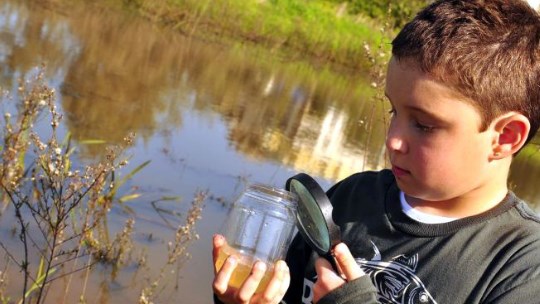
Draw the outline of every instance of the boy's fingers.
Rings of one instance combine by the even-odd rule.
[[[340,243],[334,247],[334,253],[335,259],[340,270],[345,277],[346,280],[349,281],[353,280],[362,276],[365,274],[358,264],[356,262],[354,258],[347,247],[344,243]]]
[[[318,258],[315,263],[315,267],[317,275],[317,279],[316,283],[324,285],[326,289],[327,288],[333,289],[343,284],[346,280],[336,272],[332,266],[329,261],[324,258]]]
[[[258,260],[254,265],[252,269],[251,273],[248,277],[244,282],[241,287],[238,291],[235,297],[240,303],[249,303],[266,271],[267,267],[265,263]]]
[[[315,267],[317,274],[318,279],[323,278],[327,278],[338,277],[338,275],[334,270],[331,264],[326,259],[322,258],[318,258],[315,263]]]
[[[284,277],[279,289],[278,294],[276,298],[278,300],[278,304],[285,295],[289,287],[290,283],[290,271],[287,265],[284,262],[284,266],[285,266],[283,270]]]
[[[280,260],[275,264],[274,268],[274,272],[272,278],[266,288],[261,297],[260,303],[277,303],[281,300],[285,293],[288,287],[289,275],[288,268],[285,262]],[[286,286],[284,289],[284,284]]]
[[[335,289],[347,282],[335,272],[332,266],[329,261],[324,258],[318,258],[315,263],[315,266],[317,274],[317,280],[313,286],[313,302],[316,303],[330,291]]]
[[[238,263],[237,258],[233,256],[229,256],[225,261],[223,265],[220,270],[216,274],[213,284],[213,289],[215,294],[220,295],[225,294],[228,288],[228,284],[232,274]]]
[[[283,272],[284,263],[283,261],[279,261],[275,263],[273,275],[265,290],[262,295],[261,303],[271,303],[274,299],[280,288],[282,280],[284,275]]]
[[[219,251],[219,250],[222,246],[226,245],[226,241],[224,237],[222,235],[216,234],[213,238],[213,252],[212,250],[214,265],[215,268],[215,263],[218,257]],[[215,272],[217,272],[217,269],[215,269]]]

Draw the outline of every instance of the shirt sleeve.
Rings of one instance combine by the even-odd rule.
[[[536,266],[510,275],[506,277],[497,284],[496,288],[490,292],[482,303],[496,304],[511,303],[536,303],[540,298],[540,266]]]
[[[364,276],[346,283],[340,287],[332,291],[319,300],[318,304],[370,304],[379,303],[377,300],[377,291],[370,279],[369,275],[364,275]]]
[[[540,252],[540,240],[536,240],[537,233],[531,234],[535,239],[528,242],[526,246],[522,246],[520,249],[513,252],[491,281],[488,289],[481,303],[497,304],[508,303],[537,303],[540,299],[540,258],[537,253]]]

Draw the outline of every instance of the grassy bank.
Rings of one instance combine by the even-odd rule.
[[[76,6],[81,3],[107,9],[115,8],[124,11],[128,11],[137,16],[142,16],[159,26],[167,27],[191,37],[201,38],[216,42],[262,48],[283,58],[288,61],[305,61],[316,66],[330,66],[334,69],[365,72],[372,68],[374,62],[380,65],[385,63],[388,57],[382,58],[381,54],[389,55],[390,42],[399,28],[430,0],[234,0],[102,0],[89,2],[84,0],[26,0],[63,10],[65,6]]]
[[[382,23],[360,13],[351,14],[346,2],[341,4],[334,1],[279,0],[224,0],[220,1],[204,0],[108,0],[110,4],[128,9],[144,16],[160,24],[171,27],[187,35],[201,36],[212,39],[228,39],[258,45],[275,52],[283,52],[292,59],[308,59],[316,63],[331,64],[352,69],[367,69],[371,62],[365,51],[367,45],[376,54],[380,47],[382,52],[388,52],[390,38],[394,32]]]
[[[238,44],[259,47],[285,58],[288,61],[307,61],[318,66],[325,65],[341,70],[346,69],[353,72],[370,70],[374,63],[381,64],[388,60],[379,55],[389,53],[391,40],[398,29],[428,1],[423,0],[285,0],[105,0],[91,2],[92,5],[107,9],[114,8],[147,18],[156,25],[171,28],[185,35],[230,44]],[[28,0],[47,4],[49,6],[69,6],[79,2],[89,3],[83,0]]]

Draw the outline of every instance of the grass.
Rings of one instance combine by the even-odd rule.
[[[125,7],[152,20],[156,23],[171,27],[187,35],[196,36],[224,41],[228,39],[262,46],[274,52],[283,52],[290,56],[300,56],[304,59],[314,62],[322,62],[347,68],[365,70],[369,65],[365,55],[365,43],[373,49],[382,44],[385,52],[389,51],[388,37],[393,32],[380,30],[386,27],[382,22],[358,15],[351,15],[338,4],[328,1],[288,0],[223,0],[219,1],[207,0],[108,0],[107,2],[117,7]]]

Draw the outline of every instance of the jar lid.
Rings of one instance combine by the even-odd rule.
[[[332,212],[333,208],[328,197],[317,182],[310,176],[304,173],[300,173],[287,180],[285,188],[298,196],[297,225],[299,231],[309,245],[321,256],[326,256],[330,254],[331,249],[341,241],[340,233],[340,229],[334,222],[332,218]]]

